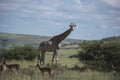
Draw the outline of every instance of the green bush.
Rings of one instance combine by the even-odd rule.
[[[119,66],[120,68],[120,42],[118,41],[92,41],[88,42],[84,42],[83,44],[80,44],[79,59],[89,66],[89,67],[93,69],[105,71],[109,71],[113,70],[120,71]]]
[[[19,60],[32,60],[36,58],[38,54],[38,53],[37,49],[36,49],[30,45],[26,45],[22,46],[13,46],[9,48],[11,49],[6,50],[8,49],[2,49],[0,54],[0,58],[4,58],[8,60],[14,59]]]

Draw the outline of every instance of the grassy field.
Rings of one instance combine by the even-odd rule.
[[[68,58],[72,55],[78,54],[77,53],[77,47],[79,46],[75,45],[72,45],[74,46],[66,46],[62,48],[64,49],[59,50],[59,58],[58,65],[59,63],[58,67],[60,64],[60,67],[59,67],[55,69],[54,68],[53,78],[49,78],[48,74],[46,72],[44,77],[41,76],[41,73],[37,67],[35,67],[37,63],[37,60],[31,61],[16,61],[14,60],[6,62],[9,63],[19,63],[21,66],[20,72],[18,74],[15,70],[14,72],[8,71],[2,75],[0,71],[0,80],[120,80],[120,76],[116,74],[113,72],[106,73],[104,72],[100,72],[89,70],[83,71],[73,70],[69,69],[73,67],[76,65],[80,66],[81,67],[84,65],[76,58]],[[53,53],[46,53],[45,61],[45,65],[49,64],[47,63],[51,64],[52,54]],[[66,66],[67,68],[64,67]]]

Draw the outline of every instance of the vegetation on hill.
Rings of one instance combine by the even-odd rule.
[[[102,41],[120,41],[120,36],[112,36],[114,37],[110,37],[102,39]]]

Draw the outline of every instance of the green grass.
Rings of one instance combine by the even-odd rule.
[[[61,67],[62,66],[67,66],[69,68],[74,67],[76,65],[83,66],[83,64],[76,58],[69,58],[69,56],[77,54],[77,49],[73,48],[75,49],[71,48],[74,46],[69,46],[68,45],[69,49],[65,48],[67,49],[60,49],[58,53],[59,53],[59,58],[58,63],[61,65],[60,67],[60,68],[55,69],[54,72],[54,77],[50,79],[49,78],[47,73],[45,73],[45,77],[43,77],[42,78],[41,73],[37,67],[35,67],[37,63],[37,60],[31,61],[24,61],[26,60],[20,61],[11,60],[13,61],[7,61],[8,64],[13,63],[19,63],[21,67],[20,71],[18,74],[16,71],[12,72],[7,71],[7,72],[3,74],[2,75],[0,71],[0,80],[120,80],[120,76],[118,75],[116,75],[112,72],[107,73],[103,72],[92,71],[90,70],[83,72],[78,71],[74,70],[71,70]],[[45,65],[49,63],[51,64],[52,57],[53,53],[46,53],[45,61]]]
[[[69,56],[74,55],[78,54],[77,53],[77,49],[62,49],[58,51],[58,56],[59,54],[58,58],[59,57],[58,63],[63,64],[61,65],[65,65],[69,67],[72,67],[77,64],[78,65],[80,65],[80,63],[78,59],[76,58],[69,58]],[[46,53],[45,62],[46,64],[51,63],[53,53],[48,52]]]

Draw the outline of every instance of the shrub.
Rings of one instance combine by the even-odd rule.
[[[22,46],[13,46],[9,48],[11,49],[6,50],[8,49],[5,49],[1,50],[0,57],[0,58],[4,58],[9,60],[13,59],[20,60],[26,59],[24,60],[32,60],[36,58],[38,54],[37,49],[36,49],[30,45],[26,45]]]
[[[107,71],[115,70],[118,71],[118,67],[120,67],[120,61],[119,63],[120,59],[120,43],[117,41],[92,41],[90,42],[86,42],[80,45],[80,49],[82,49],[78,52],[79,54],[79,59],[81,60],[91,68],[98,70]]]

